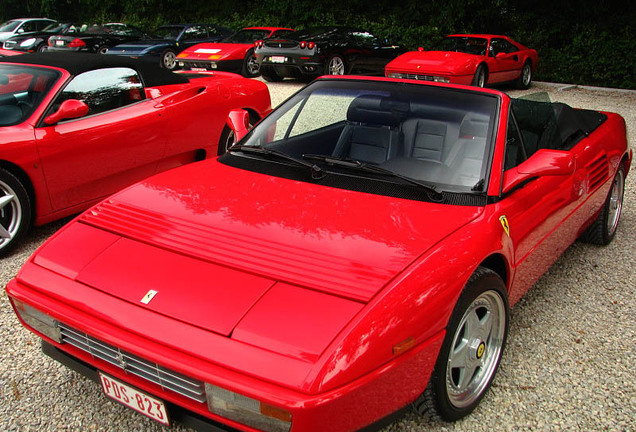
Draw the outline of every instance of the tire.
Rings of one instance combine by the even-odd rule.
[[[338,55],[332,55],[327,62],[325,66],[325,75],[344,75],[346,71],[346,64],[342,56]]]
[[[448,323],[447,332],[427,388],[418,398],[413,405],[417,413],[448,421],[454,421],[464,417],[474,410],[484,396],[496,373],[504,350],[508,330],[509,308],[504,282],[496,273],[480,266],[470,278],[461,294]]]
[[[96,53],[101,54],[105,54],[109,48],[108,46],[100,46],[96,51]]]
[[[30,227],[32,216],[31,204],[29,196],[25,187],[13,174],[0,167],[0,256],[6,255],[10,251],[18,244],[20,239],[27,233]]]
[[[589,243],[599,245],[607,245],[613,241],[619,223],[622,210],[625,182],[625,170],[622,164],[621,164],[614,178],[612,186],[600,213],[597,218],[582,236],[583,240]]]
[[[46,43],[40,43],[42,44],[38,45],[35,51],[39,53],[42,52],[44,52],[48,50],[48,47]]]
[[[480,65],[477,69],[474,76],[472,83],[473,86],[482,87],[482,88],[486,86],[487,82],[487,70],[485,66],[484,65]]]
[[[522,67],[521,73],[516,83],[516,87],[519,89],[525,89],[529,88],[532,80],[532,64],[528,59],[524,64],[523,69]]]
[[[217,151],[217,155],[222,155],[226,153],[228,148],[236,143],[234,136],[234,132],[226,125],[225,125],[222,132],[218,145]],[[257,115],[250,112],[249,115],[249,129],[251,130],[255,124],[260,120]]]
[[[263,66],[265,67],[261,67],[260,71],[261,75],[265,81],[272,82],[279,82],[281,81],[285,78],[281,76],[272,68]]]
[[[253,50],[249,50],[244,58],[241,71],[241,75],[248,78],[252,78],[258,76],[260,68],[255,56]]]
[[[169,49],[166,49],[161,55],[160,66],[168,70],[173,70],[176,68],[177,64],[176,58],[176,54],[173,50]]]

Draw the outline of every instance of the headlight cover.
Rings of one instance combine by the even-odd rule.
[[[291,427],[292,415],[284,409],[272,406],[265,403],[211,384],[206,383],[205,387],[208,405],[208,409],[213,413],[251,427],[268,432],[288,432]]]

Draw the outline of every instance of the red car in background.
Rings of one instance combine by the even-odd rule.
[[[507,82],[514,82],[518,88],[524,89],[529,87],[538,62],[538,55],[536,50],[528,48],[506,36],[474,34],[458,34],[445,37],[436,49],[428,51],[421,49],[403,54],[386,65],[385,76],[393,78],[401,78],[468,85],[483,87],[493,84]]]
[[[259,67],[254,52],[255,42],[271,37],[284,37],[293,32],[293,29],[276,27],[246,27],[218,43],[206,43],[198,44],[185,50],[177,56],[179,66],[185,70],[209,71],[218,70],[235,72],[247,77],[255,77],[259,75]]]
[[[23,52],[11,50],[0,48],[0,57],[9,57],[17,55],[23,54]]]
[[[574,109],[564,104],[513,99],[499,90],[381,78],[327,77],[315,81],[281,104],[249,133],[245,126],[249,114],[237,109],[227,118],[240,141],[223,156],[155,175],[108,198],[65,226],[32,255],[6,290],[21,323],[43,338],[43,352],[100,383],[105,395],[164,424],[187,419],[223,425],[247,432],[354,432],[411,403],[421,414],[431,410],[449,422],[464,417],[477,406],[492,382],[503,354],[510,317],[510,308],[577,238],[606,245],[616,236],[632,154],[627,144],[625,120],[618,114]]]
[[[118,56],[40,53],[0,59],[0,255],[8,252],[24,234],[32,223],[39,225],[80,211],[123,187],[156,173],[224,152],[232,135],[225,124],[228,113],[235,108],[249,109],[253,124],[271,110],[269,93],[265,84],[230,74],[177,74],[163,70],[156,65]]]

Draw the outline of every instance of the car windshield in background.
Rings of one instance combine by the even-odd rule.
[[[15,21],[11,20],[6,22],[5,22],[1,25],[0,26],[0,32],[11,32],[15,30],[18,26],[20,23],[20,21]]]
[[[53,84],[59,76],[59,73],[48,69],[5,64],[0,66],[0,127],[18,124],[27,119],[39,105]]]
[[[164,26],[166,27],[161,27],[155,30],[152,36],[157,39],[176,40],[183,30],[183,27],[173,26]]]
[[[467,37],[446,37],[441,42],[437,48],[438,51],[453,51],[476,55],[485,55],[487,48],[487,39],[483,38]]]
[[[224,43],[242,43],[246,44],[253,43],[259,40],[267,38],[270,32],[267,30],[263,30],[252,29],[248,30],[242,30],[223,40]]]
[[[261,147],[296,158],[317,161],[321,156],[348,161],[353,165],[377,166],[408,178],[435,186],[440,190],[459,192],[480,192],[489,170],[490,160],[498,102],[498,97],[482,93],[422,85],[374,81],[338,80],[317,80],[291,98],[256,127],[240,144]],[[324,170],[332,170],[329,161],[325,160]],[[340,163],[336,170],[342,170]]]

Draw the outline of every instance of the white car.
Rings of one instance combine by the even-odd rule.
[[[0,42],[4,42],[9,38],[15,35],[28,32],[39,31],[50,24],[55,22],[54,20],[46,18],[16,18],[5,22],[0,25]]]

